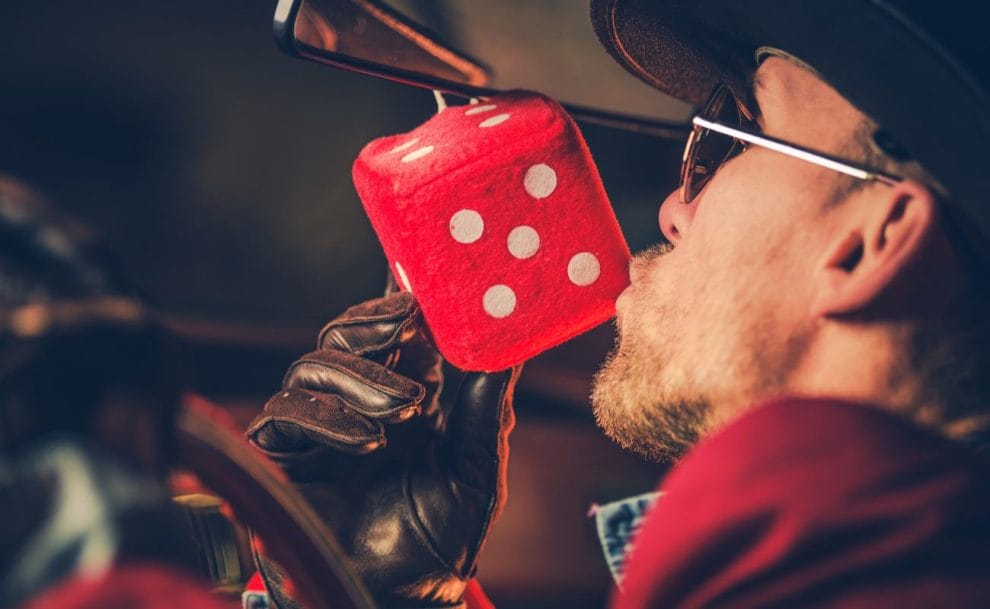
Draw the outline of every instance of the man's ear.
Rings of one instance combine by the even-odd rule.
[[[929,188],[914,180],[906,180],[849,204],[866,206],[849,214],[850,220],[830,246],[816,271],[815,290],[810,313],[815,317],[843,315],[863,310],[891,288],[896,279],[909,272],[912,264],[922,252],[928,240],[938,228],[936,200]]]

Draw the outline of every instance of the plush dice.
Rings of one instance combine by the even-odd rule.
[[[608,320],[614,313],[614,300],[628,283],[629,253],[587,147],[575,123],[556,102],[538,94],[513,91],[474,105],[450,106],[411,132],[377,139],[363,149],[353,167],[354,183],[399,284],[415,295],[438,349],[453,365],[466,370],[498,370],[514,365]]]

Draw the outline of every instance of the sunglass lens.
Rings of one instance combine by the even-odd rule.
[[[740,143],[733,137],[705,129],[699,128],[693,138],[684,169],[685,199],[690,202],[703,189],[721,166],[742,149]],[[718,91],[711,99],[702,113],[703,117],[716,122],[733,126],[741,125],[742,118],[735,99],[727,88]]]

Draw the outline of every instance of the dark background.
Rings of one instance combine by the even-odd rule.
[[[270,28],[274,2],[267,0],[172,0],[165,2],[52,0],[38,3],[0,2],[0,171],[27,181],[101,234],[145,295],[163,310],[183,341],[196,388],[248,418],[277,387],[282,371],[295,355],[309,349],[321,323],[355,302],[381,294],[386,264],[349,179],[351,162],[370,139],[412,128],[436,111],[432,93],[283,56],[274,47]],[[499,607],[602,606],[610,583],[585,512],[590,505],[652,488],[660,471],[616,450],[595,428],[587,405],[588,382],[613,340],[607,326],[530,362],[521,382],[507,512],[481,562],[480,579]],[[599,127],[582,126],[633,251],[657,241],[657,205],[675,184],[681,144]]]

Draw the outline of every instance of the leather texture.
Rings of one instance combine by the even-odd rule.
[[[450,398],[441,399],[443,361],[429,340],[419,308],[409,293],[403,292],[357,305],[322,328],[317,350],[292,363],[283,381],[283,390],[271,398],[248,430],[248,440],[282,466],[330,528],[379,606],[392,608],[459,607],[487,533],[504,505],[508,436],[514,423],[511,395],[521,367],[495,373],[467,373]],[[258,562],[278,606],[293,606],[275,566],[262,557]]]

